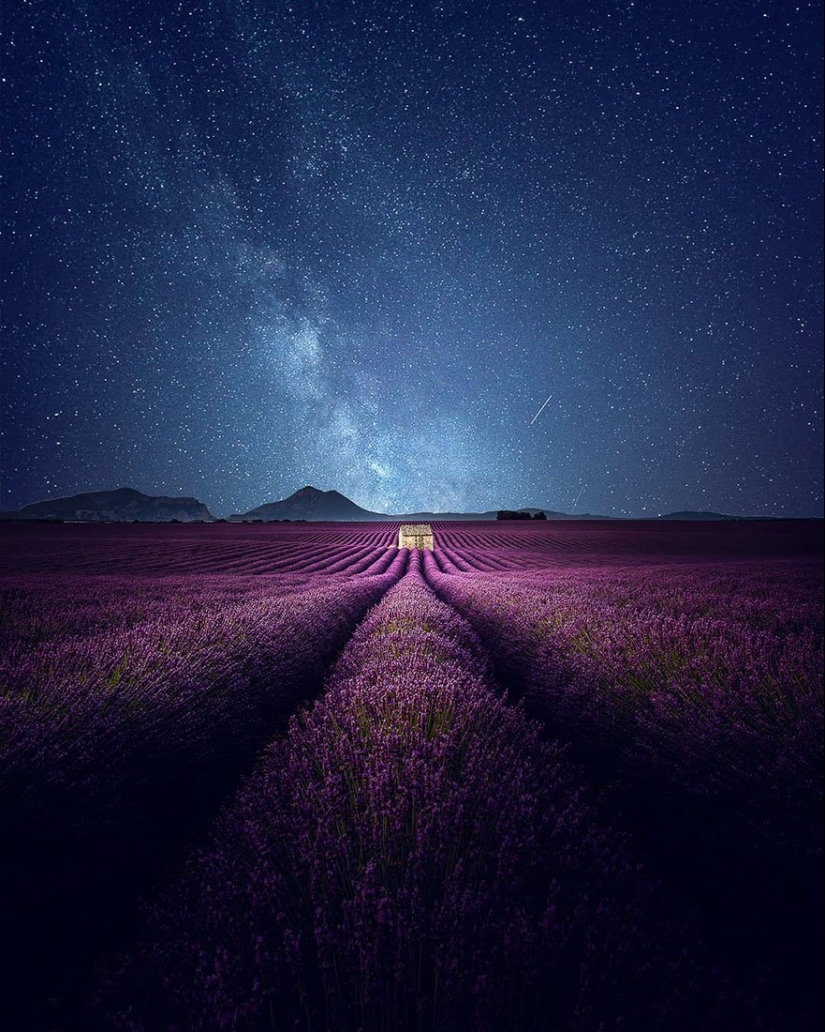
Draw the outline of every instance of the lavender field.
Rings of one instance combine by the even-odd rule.
[[[822,524],[812,521],[721,523],[527,523],[436,523],[434,551],[396,549],[398,524],[0,525],[0,769],[2,922],[8,949],[6,1010],[19,1028],[167,1030],[558,1030],[562,1032],[820,1028],[822,1023],[823,713]]]

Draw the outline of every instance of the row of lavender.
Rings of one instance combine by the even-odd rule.
[[[43,573],[52,576],[58,573],[106,575],[110,574],[167,575],[208,574],[254,575],[307,573],[310,567],[323,572],[332,563],[349,572],[349,558],[378,557],[397,542],[398,523],[386,522],[371,524],[273,524],[251,525],[217,524],[38,524],[0,524],[0,574]]]
[[[90,638],[97,633],[134,627],[140,623],[163,622],[171,627],[199,615],[217,614],[237,602],[265,601],[315,589],[322,583],[328,586],[334,574],[342,578],[382,576],[398,558],[396,549],[370,547],[366,552],[328,560],[319,568],[309,562],[297,572],[261,575],[210,574],[146,576],[51,574],[31,574],[5,577],[0,595],[0,667],[13,668],[34,647],[71,638]]]
[[[535,523],[528,521],[473,522],[443,521],[436,524],[436,542],[444,555],[463,571],[527,570],[532,571],[574,564],[603,566],[617,563],[682,562],[705,562],[711,559],[766,559],[823,557],[822,521],[713,521],[599,520],[571,521],[560,520]]]
[[[151,882],[176,846],[214,811],[243,769],[253,762],[260,746],[302,698],[320,691],[325,669],[363,615],[403,573],[408,553],[382,550],[375,557],[385,572],[351,577],[300,577],[293,583],[256,578],[27,577],[6,580],[0,608],[0,816],[4,834],[0,860],[0,905],[21,971],[43,971],[65,962],[67,942],[82,953],[84,936],[90,948],[121,920],[136,892]]]
[[[439,548],[425,559],[426,576],[439,595],[471,621],[490,650],[501,681],[526,698],[528,709],[556,738],[573,743],[575,756],[603,783],[661,865],[709,915],[713,936],[755,973],[753,991],[784,998],[795,1021],[810,1020],[821,1006],[815,972],[821,960],[823,751],[823,637],[821,564],[802,561],[655,566],[573,567],[548,573],[500,573],[458,570],[449,555]]]
[[[561,559],[550,545],[565,538],[530,526],[530,541],[504,528],[462,526],[436,536],[450,545],[414,559],[412,573],[373,611],[346,651],[322,701],[275,740],[243,794],[228,808],[186,876],[155,910],[152,947],[138,954],[120,987],[122,1023],[145,1027],[242,1027],[415,1028],[486,1027],[639,1028],[757,1027],[745,1000],[721,1003],[721,977],[708,972],[681,919],[667,924],[650,910],[669,906],[631,855],[639,849],[674,887],[704,893],[714,867],[722,906],[747,885],[756,928],[783,880],[818,920],[820,838],[822,664],[819,569],[802,563],[685,565],[629,567],[630,551],[603,570],[557,567],[582,551],[576,534]],[[319,691],[325,664],[405,567],[406,555],[388,547],[387,528],[240,528],[163,528],[163,554],[134,555],[133,568],[223,569],[244,575],[29,577],[7,581],[9,606],[0,611],[0,682],[8,732],[0,765],[7,835],[2,886],[16,886],[8,929],[22,966],[44,961],[46,931],[57,963],[66,958],[73,930],[107,905],[120,914],[139,890],[170,878],[160,867],[233,789],[242,770],[301,697]],[[813,1026],[807,940],[792,950],[802,1002],[763,1009],[767,953],[756,943],[742,994],[758,999],[764,1025]],[[456,608],[476,626],[504,684],[525,694],[535,722],[497,698],[483,650]],[[685,876],[679,884],[652,844],[675,833]],[[117,554],[95,556],[88,540],[79,563],[92,572],[115,562]],[[92,528],[100,541],[111,529],[131,549],[145,528]],[[771,929],[791,941],[802,926],[780,900],[785,925]],[[613,556],[616,528],[586,532]],[[438,604],[418,575],[419,562],[448,605]],[[196,533],[208,534],[205,552],[188,551]],[[632,850],[615,829],[617,822],[637,838]],[[568,754],[543,739],[570,741]]]
[[[292,718],[287,735],[272,742],[250,780],[216,823],[210,842],[190,862],[181,881],[151,908],[146,942],[100,1005],[103,1023],[131,1029],[306,1028],[377,1030],[644,1029],[711,1027],[718,1016],[709,973],[696,979],[700,957],[685,927],[667,916],[669,904],[618,833],[605,825],[563,748],[540,740],[538,726],[495,692],[484,652],[468,624],[433,596],[420,575],[418,554],[414,552],[410,572],[366,618],[343,653],[320,701]]]
[[[674,569],[670,567],[576,569],[551,576],[537,574],[501,578],[480,573],[451,577],[448,559],[437,552],[425,560],[428,579],[438,591],[481,629],[501,668],[519,678],[536,707],[544,709],[548,720],[605,751],[620,752],[627,767],[642,773],[648,767],[686,790],[745,799],[742,816],[756,833],[763,820],[746,807],[764,808],[771,799],[779,811],[805,791],[821,791],[823,646],[822,573],[818,564],[766,564]],[[808,830],[809,834],[821,833],[818,820]]]

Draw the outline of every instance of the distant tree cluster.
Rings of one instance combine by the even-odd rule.
[[[546,520],[546,515],[544,511],[538,511],[532,517],[529,512],[521,510],[517,511],[511,510],[501,510],[497,512],[496,520],[524,520],[537,519]]]

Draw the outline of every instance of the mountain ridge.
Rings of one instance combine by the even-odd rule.
[[[286,499],[258,506],[245,513],[234,514],[227,518],[229,522],[246,522],[259,519],[265,522],[277,520],[292,519],[343,521],[417,520],[422,521],[455,520],[494,520],[499,510],[493,509],[480,512],[453,512],[419,511],[408,513],[383,513],[361,507],[336,490],[324,491],[308,485],[295,492]],[[583,519],[590,518],[608,519],[612,517],[593,517],[567,514],[531,507],[524,507],[517,511],[533,514],[544,511],[548,519]]]
[[[278,501],[263,504],[241,514],[234,514],[228,517],[228,522],[243,522],[260,519],[266,522],[289,519],[304,519],[308,521],[371,521],[389,517],[362,508],[338,491],[322,491],[312,486],[307,485],[286,498]]]
[[[84,522],[197,522],[213,522],[214,518],[205,504],[192,497],[150,496],[133,488],[122,487],[113,490],[93,491],[31,503],[18,510],[0,512],[0,518],[5,519]]]
[[[204,503],[193,497],[152,496],[127,486],[118,489],[87,492],[31,503],[18,509],[0,512],[0,520],[58,520],[73,522],[214,522],[215,518]],[[330,522],[374,522],[387,520],[416,521],[472,521],[495,520],[499,510],[456,512],[420,511],[392,514],[366,509],[336,490],[324,491],[307,484],[284,499],[259,505],[248,511],[227,516],[226,522],[238,523],[287,521]],[[703,522],[778,518],[769,516],[738,516],[703,510],[685,510],[648,517],[619,517],[594,514],[565,513],[547,508],[525,506],[515,511],[533,515],[543,511],[548,521],[620,520],[624,519]]]

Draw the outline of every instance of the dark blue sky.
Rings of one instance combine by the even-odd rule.
[[[534,505],[625,516],[695,508],[757,514],[822,514],[821,3],[543,0],[404,3],[391,0],[17,1],[7,6],[3,65],[5,162],[3,282],[1,505],[6,508],[82,490],[129,485],[151,493],[196,495],[219,516],[277,499],[310,482],[380,510]]]

